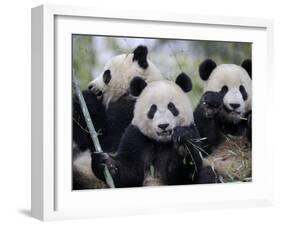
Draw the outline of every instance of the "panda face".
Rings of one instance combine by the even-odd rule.
[[[140,46],[135,49],[134,53],[128,54],[122,54],[114,57],[108,61],[103,70],[101,74],[88,85],[89,89],[93,91],[98,97],[98,98],[102,99],[104,105],[107,106],[110,102],[114,102],[124,95],[128,93],[129,84],[133,77],[139,76],[143,78],[148,82],[159,80],[163,78],[160,72],[153,63],[146,59],[147,53],[147,48],[143,46]]]
[[[223,107],[219,112],[222,117],[226,120],[232,122],[239,121],[247,112],[251,110],[251,79],[246,71],[241,67],[237,65],[231,64],[223,64],[218,66],[212,71],[205,87],[205,91],[213,91],[220,92],[223,96]]]
[[[182,89],[173,82],[169,81],[156,81],[148,84],[137,100],[135,107],[133,120],[132,124],[138,127],[143,134],[152,139],[156,140],[160,142],[166,142],[170,141],[173,131],[176,126],[185,126],[190,125],[193,121],[193,117],[192,106],[187,94],[182,91]]]
[[[173,129],[177,124],[177,117],[179,113],[178,109],[176,107],[173,102],[169,102],[168,104],[166,103],[155,105],[157,104],[152,104],[147,114],[148,119],[152,120],[151,121],[151,128],[158,137],[163,140],[170,140]]]
[[[95,92],[98,97],[103,100],[104,104],[108,105],[109,102],[117,100],[120,96],[124,95],[127,91],[129,82],[134,76],[141,75],[144,73],[144,69],[138,66],[138,63],[132,61],[132,54],[127,55],[123,54],[114,57],[106,64],[101,74],[89,84],[89,89]]]

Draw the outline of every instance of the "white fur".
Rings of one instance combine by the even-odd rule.
[[[96,177],[92,170],[91,165],[91,154],[89,150],[82,152],[73,160],[73,179],[80,185],[81,189],[104,188],[107,186],[103,183],[103,182]]]
[[[88,175],[89,178],[93,177],[94,175],[91,169],[91,155],[89,151],[86,151],[82,153],[73,161],[73,169],[78,171],[84,174],[84,175]]]
[[[148,68],[144,69],[140,67],[137,61],[133,61],[133,54],[123,54],[114,57],[106,64],[102,73],[88,85],[93,85],[93,89],[99,90],[103,92],[103,103],[106,107],[111,102],[118,100],[121,96],[128,92],[130,80],[134,77],[139,76],[146,80],[147,83],[154,81],[163,79],[162,75],[156,66],[148,59]],[[103,72],[109,69],[111,72],[111,78],[110,82],[106,85],[103,81]]]
[[[240,104],[240,107],[235,110],[242,114],[247,112],[252,109],[251,103],[252,95],[252,81],[245,69],[238,65],[232,64],[221,64],[214,69],[211,74],[206,84],[204,91],[220,91],[225,84],[229,89],[224,98],[224,104],[228,109],[232,110],[231,103],[235,103]],[[241,93],[239,90],[239,85],[243,85],[248,95],[247,101],[244,101]]]
[[[142,133],[151,138],[163,142],[168,142],[171,138],[171,134],[166,136],[160,136],[156,133],[161,132],[161,130],[157,125],[164,123],[169,123],[168,129],[173,130],[177,126],[187,126],[194,122],[193,116],[193,112],[191,102],[187,94],[183,92],[181,88],[173,82],[165,80],[158,81],[152,82],[146,87],[138,98],[136,102],[134,112],[134,116],[132,124],[138,127]],[[157,106],[157,111],[152,119],[150,119],[146,116],[152,104],[154,104]],[[174,116],[167,107],[170,102],[174,104],[179,111],[179,116]]]

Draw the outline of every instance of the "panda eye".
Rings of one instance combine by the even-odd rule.
[[[110,70],[106,70],[105,72],[104,70],[103,79],[104,83],[107,84],[110,82],[111,78],[111,71]]]
[[[168,107],[168,108],[174,116],[178,116],[179,114],[179,112],[175,105],[171,102],[170,102],[167,107]]]
[[[225,84],[221,89],[220,93],[225,94],[228,92],[228,88]]]
[[[149,119],[153,119],[154,115],[157,110],[157,107],[154,103],[150,108],[147,114],[147,116]]]
[[[247,100],[248,96],[247,92],[246,91],[244,86],[242,85],[240,85],[239,90],[241,92],[243,99],[243,100]]]

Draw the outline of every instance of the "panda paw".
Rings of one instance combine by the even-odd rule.
[[[100,179],[105,180],[104,175],[104,169],[105,165],[107,166],[110,172],[111,176],[116,176],[118,169],[114,160],[114,159],[111,158],[109,154],[102,152],[98,153],[92,153],[92,169],[95,175],[99,177]]]
[[[177,126],[176,128],[175,126],[172,137],[173,142],[176,147],[184,145],[188,143],[188,141],[194,139],[195,135],[195,133],[192,127],[181,126]]]
[[[206,117],[210,118],[214,117],[219,110],[223,105],[223,97],[222,93],[218,92],[208,91],[203,94],[203,95],[200,102],[201,102],[201,105],[206,116]]]
[[[174,129],[172,138],[173,140],[173,142],[182,143],[183,143],[187,140],[190,140],[195,138],[196,136],[196,131],[194,129],[194,125],[190,125],[192,126],[176,126]]]
[[[252,142],[252,115],[251,111],[248,115],[247,120],[247,125],[246,134],[249,141]]]
[[[252,113],[251,111],[248,115],[247,120],[247,124],[248,128],[252,129]]]

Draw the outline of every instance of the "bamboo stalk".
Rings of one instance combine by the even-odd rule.
[[[96,152],[103,152],[98,138],[98,135],[95,129],[90,116],[87,106],[81,91],[78,80],[77,79],[73,72],[73,85],[76,96],[77,95],[83,114],[92,140],[95,148]],[[104,175],[106,182],[107,185],[111,188],[115,188],[114,182],[111,175],[109,170],[107,166],[105,165],[104,171]]]

